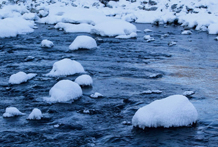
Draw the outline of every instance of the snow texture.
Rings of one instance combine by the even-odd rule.
[[[70,50],[86,49],[92,49],[97,48],[97,44],[95,40],[91,37],[87,36],[77,36],[74,41],[73,41],[69,47]]]
[[[46,48],[52,48],[54,46],[53,42],[46,39],[44,40],[42,40],[41,45],[41,47]]]
[[[32,120],[41,120],[41,119],[43,116],[41,110],[37,108],[34,108],[30,114],[29,115],[27,119]]]
[[[77,99],[82,96],[82,90],[80,86],[76,83],[69,80],[61,80],[52,87],[49,92],[50,97],[46,98],[44,98],[45,101],[54,103],[55,102],[66,102],[71,100],[73,101]]]
[[[96,92],[95,93],[90,95],[91,98],[99,98],[104,96],[100,93]]]
[[[45,75],[49,76],[53,76],[53,77],[57,76],[72,75],[76,74],[77,73],[83,73],[85,72],[83,66],[78,62],[77,61],[66,58],[64,59],[63,59],[54,63],[53,66],[52,70],[47,74]]]
[[[26,82],[30,79],[31,79],[37,75],[37,74],[32,73],[28,74],[25,73],[20,71],[20,72],[17,73],[10,76],[9,81],[10,84],[20,84]]]
[[[3,117],[13,117],[23,115],[24,115],[26,114],[21,112],[15,107],[7,107],[4,114],[3,113]]]
[[[80,76],[75,79],[75,83],[79,84],[81,86],[92,86],[93,82],[92,78],[88,75],[82,75]]]
[[[197,111],[193,105],[185,96],[179,95],[175,95],[159,100],[157,100],[139,109],[138,110],[135,114],[132,119],[132,122],[133,126],[138,127],[143,129],[146,127],[155,127],[153,128],[160,127],[166,127],[164,128],[175,127],[188,126],[194,123],[196,123],[198,116],[198,115]]]

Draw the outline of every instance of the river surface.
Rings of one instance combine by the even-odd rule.
[[[218,140],[218,74],[218,42],[214,41],[215,35],[208,35],[207,33],[194,31],[192,35],[181,35],[182,27],[178,26],[161,26],[157,27],[149,24],[136,24],[139,31],[137,39],[128,39],[124,40],[120,39],[101,37],[104,41],[98,42],[99,48],[92,50],[67,51],[69,46],[77,35],[88,35],[94,37],[98,37],[83,33],[66,33],[53,29],[53,25],[47,25],[37,24],[38,28],[32,33],[11,38],[0,39],[0,64],[1,68],[0,73],[0,114],[4,113],[6,107],[11,106],[17,107],[20,111],[26,113],[24,116],[12,118],[4,118],[0,115],[0,146],[85,146],[100,146],[123,146],[127,147],[136,146],[217,146]],[[130,122],[135,112],[141,107],[152,102],[152,101],[176,94],[183,94],[183,92],[192,90],[196,92],[190,99],[200,115],[197,124],[191,127],[186,127],[165,129],[163,128],[140,130],[135,128],[130,124],[124,125],[124,121]],[[61,79],[65,79],[74,80],[78,75],[55,78],[46,77],[45,74],[49,72],[52,68],[53,63],[64,58],[69,58],[77,61],[81,63],[86,71],[93,79],[94,83],[92,88],[83,88],[83,96],[79,99],[72,103],[61,103],[49,104],[43,101],[43,97],[48,97],[50,88]],[[36,77],[26,83],[18,85],[9,85],[8,80],[11,75],[20,71],[28,73],[37,73]],[[26,119],[33,108],[39,108],[46,117],[39,121],[30,121]],[[155,38],[155,41],[147,43],[143,38],[144,34],[143,29],[151,29],[154,31],[149,33]],[[54,42],[54,47],[50,49],[41,48],[40,44],[43,39],[48,39]],[[96,91],[104,95],[104,98],[93,99],[88,96]],[[146,90],[161,90],[162,94],[142,94]],[[178,43],[171,47],[167,46],[169,41],[174,41]],[[36,57],[32,60],[26,61],[27,56],[31,56]],[[84,113],[84,110],[90,110],[88,114]],[[168,32],[168,37],[161,37]]]

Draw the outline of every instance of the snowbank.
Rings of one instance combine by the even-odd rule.
[[[176,127],[187,126],[196,122],[198,117],[198,115],[197,111],[190,101],[184,96],[180,95],[175,95],[159,100],[157,100],[139,109],[135,114],[132,119],[132,123],[133,125],[143,129],[146,127],[163,127],[167,128],[172,127]]]
[[[15,107],[7,107],[4,114],[3,113],[3,117],[13,117],[23,115],[24,115],[26,114],[21,112]]]
[[[61,22],[57,23],[54,27],[57,29],[62,30],[62,29],[66,32],[71,33],[82,32],[86,33],[90,33],[92,28],[93,28],[93,26],[85,23],[80,24],[76,24],[64,23]]]
[[[83,66],[78,62],[77,61],[66,58],[64,59],[63,59],[54,63],[53,66],[52,70],[47,74],[45,75],[50,76],[58,76],[69,75],[73,75],[77,73],[83,73],[85,72]]]
[[[80,86],[76,83],[69,80],[62,80],[57,83],[50,89],[49,94],[52,97],[46,98],[44,98],[45,101],[52,102],[65,102],[71,100],[75,100],[82,96],[82,90]]]
[[[17,73],[10,76],[9,81],[10,84],[20,84],[24,82],[26,82],[30,79],[31,79],[37,75],[37,74],[32,73],[28,74],[25,73],[20,71],[20,72]]]
[[[90,49],[97,48],[97,44],[95,40],[91,37],[87,36],[77,36],[74,41],[73,41],[69,47],[70,50],[86,49]]]
[[[128,22],[121,20],[112,19],[109,21],[103,22],[96,25],[95,25],[91,31],[91,33],[99,35],[104,36],[112,37],[120,35],[130,35],[132,33],[136,33],[137,29],[136,29],[135,25],[132,24]]]
[[[33,21],[28,21],[21,17],[12,17],[14,18],[10,18],[0,19],[0,38],[9,37],[14,37],[18,35],[19,34],[23,34],[30,33],[34,31],[34,25],[35,25]]]
[[[46,39],[44,40],[42,40],[41,45],[41,47],[46,48],[50,48],[54,46],[53,42]]]
[[[75,83],[79,84],[81,86],[92,86],[93,82],[92,78],[88,75],[82,75],[80,76],[75,79]]]
[[[41,110],[37,108],[36,109],[35,107],[29,115],[27,119],[32,120],[40,120],[43,116]]]

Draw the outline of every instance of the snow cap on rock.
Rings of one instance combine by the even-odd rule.
[[[3,117],[13,117],[22,115],[26,114],[21,112],[15,107],[7,107],[4,114],[3,113]]]
[[[69,47],[70,50],[86,49],[90,49],[97,48],[97,44],[95,40],[91,37],[87,36],[77,36],[75,40],[73,41]]]
[[[9,83],[12,84],[20,84],[26,82],[30,79],[31,79],[37,75],[37,74],[32,73],[28,74],[25,73],[20,71],[21,72],[15,73],[17,74],[12,74],[9,79]]]
[[[63,59],[54,63],[53,66],[52,70],[47,74],[45,75],[50,76],[60,76],[69,75],[73,75],[77,73],[83,73],[85,72],[83,66],[78,62],[77,61],[66,58],[64,59]]]
[[[138,110],[135,114],[132,119],[132,124],[136,127],[142,128],[143,129],[146,127],[163,127],[167,128],[172,127],[176,127],[187,126],[196,122],[198,117],[198,115],[197,111],[193,105],[188,99],[187,97],[180,95],[175,95],[159,100],[157,100],[139,109]]]
[[[66,102],[70,100],[75,100],[82,96],[82,90],[80,86],[76,83],[69,80],[61,80],[52,87],[49,92],[50,97],[46,98],[44,98],[45,101],[50,102]]]
[[[37,108],[36,109],[35,107],[29,115],[27,119],[32,120],[40,120],[43,116],[41,110]]]
[[[78,77],[75,79],[75,82],[81,86],[92,86],[93,82],[92,78],[88,75],[82,75]]]
[[[53,42],[46,39],[44,40],[42,40],[41,45],[41,47],[46,48],[50,48],[54,46]]]

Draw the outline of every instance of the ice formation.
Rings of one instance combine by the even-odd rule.
[[[21,72],[15,73],[17,74],[12,74],[9,79],[9,83],[12,84],[20,84],[24,82],[26,82],[30,79],[31,79],[37,75],[37,74],[32,73],[28,74],[25,73],[20,71]]]
[[[80,86],[76,83],[69,80],[61,80],[52,87],[49,92],[50,97],[46,98],[44,98],[45,101],[50,102],[66,102],[70,100],[74,100],[73,101],[77,99],[82,96],[82,90]]]
[[[88,75],[82,75],[78,77],[75,79],[75,82],[81,86],[92,86],[93,82],[92,78]]]
[[[73,41],[69,47],[70,50],[86,49],[90,49],[97,48],[97,44],[95,40],[91,37],[87,36],[77,36],[74,41]]]
[[[78,62],[77,61],[66,58],[64,59],[63,59],[54,63],[53,66],[52,70],[47,74],[45,75],[50,76],[58,76],[69,75],[73,75],[77,73],[83,73],[85,72],[83,66]]]
[[[54,46],[53,42],[46,39],[41,42],[41,47],[48,48],[50,48]]]
[[[178,127],[192,125],[190,124],[196,123],[198,116],[198,115],[197,111],[193,105],[185,96],[179,95],[175,95],[159,100],[157,100],[139,109],[138,110],[135,114],[132,119],[132,124],[137,127],[144,129],[146,127],[163,127],[167,128],[172,127]]]
[[[24,115],[26,114],[21,112],[15,107],[7,107],[4,114],[3,113],[3,117],[13,117],[23,115]]]
[[[43,116],[41,110],[37,108],[36,109],[35,107],[29,115],[27,119],[32,120],[40,120]]]

